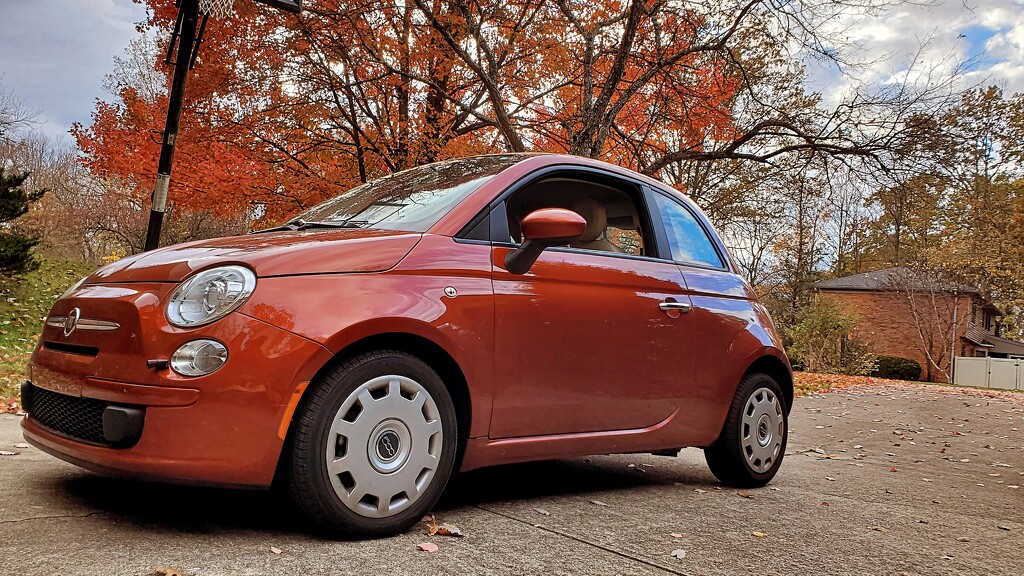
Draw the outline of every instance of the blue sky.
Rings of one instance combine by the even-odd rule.
[[[0,0],[0,20],[4,26],[0,39],[0,89],[12,92],[30,107],[40,112],[38,129],[46,135],[71,141],[66,132],[74,121],[88,123],[95,100],[111,97],[102,89],[104,76],[112,71],[114,56],[120,56],[137,33],[134,25],[145,18],[145,9],[131,0]],[[920,57],[927,63],[939,62],[951,55],[963,59],[978,57],[966,78],[966,83],[999,84],[1009,92],[1024,91],[1024,0],[936,0],[927,5],[918,4],[898,6],[884,14],[850,23],[845,30],[863,61],[877,61],[857,72],[860,78],[873,82],[886,82],[905,69],[920,40],[930,38],[930,45]],[[836,70],[814,70],[811,85],[827,94],[839,92],[848,80]]]

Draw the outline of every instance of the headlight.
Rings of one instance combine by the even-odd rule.
[[[227,350],[224,345],[216,341],[207,339],[201,339],[188,342],[177,349],[172,355],[170,361],[171,368],[177,373],[184,376],[201,376],[209,374],[223,366],[227,358]]]
[[[203,271],[186,280],[172,294],[166,308],[167,319],[174,326],[189,328],[204,325],[215,321],[241,306],[254,290],[256,285],[256,276],[250,269],[240,266],[224,266]]]

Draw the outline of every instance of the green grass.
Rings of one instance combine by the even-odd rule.
[[[49,261],[44,260],[38,270],[14,277],[7,275],[0,276],[0,399],[4,400],[19,393],[18,387],[24,379],[26,365],[38,338],[44,319],[53,303],[65,290],[94,268],[86,264]]]

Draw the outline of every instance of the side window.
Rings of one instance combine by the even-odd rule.
[[[644,239],[646,235],[636,199],[640,194],[639,189],[629,186],[618,186],[611,182],[588,181],[571,175],[560,175],[542,179],[531,183],[513,194],[506,203],[509,234],[513,243],[520,243],[522,239],[519,223],[526,215],[537,209],[554,207],[569,209],[584,217],[587,222],[586,230],[579,240],[569,247],[585,250],[643,256],[648,254]]]
[[[722,261],[711,240],[695,217],[688,210],[678,203],[661,194],[655,194],[657,204],[668,238],[672,259],[676,262],[705,264],[716,267],[723,267]]]

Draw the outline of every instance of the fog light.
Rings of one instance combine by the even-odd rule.
[[[226,347],[217,341],[206,339],[189,341],[177,349],[172,355],[170,361],[171,368],[177,373],[184,376],[202,376],[212,373],[225,364],[228,355]]]

